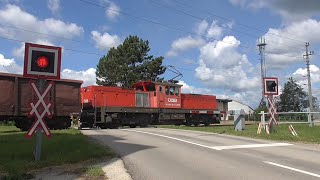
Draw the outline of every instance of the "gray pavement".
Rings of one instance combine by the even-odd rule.
[[[156,128],[137,128],[129,129],[85,130],[81,130],[84,134],[89,136],[112,148],[120,154],[128,171],[134,180],[162,180],[195,179],[199,180],[214,179],[243,179],[247,180],[254,179],[279,179],[283,180],[320,179],[320,145],[296,144],[261,140],[232,136],[201,132]]]

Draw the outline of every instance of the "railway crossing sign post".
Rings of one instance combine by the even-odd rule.
[[[33,124],[29,130],[26,135],[27,138],[30,138],[38,128],[42,128],[42,129],[47,137],[51,137],[51,133],[44,121],[45,117],[51,118],[52,114],[50,110],[52,106],[52,102],[47,103],[45,100],[46,96],[48,95],[51,90],[53,86],[53,82],[50,82],[46,88],[45,89],[41,88],[45,85],[43,85],[43,81],[38,82],[40,83],[39,88],[37,87],[35,82],[33,80],[30,84],[32,88],[32,89],[36,95],[38,100],[36,103],[30,102],[31,110],[29,113],[29,116],[35,116],[36,120]],[[43,93],[42,94],[39,92],[43,91]],[[41,109],[37,108],[40,107]]]
[[[49,95],[54,84],[51,80],[46,87],[46,80],[60,79],[61,59],[61,47],[58,47],[42,45],[29,43],[25,43],[25,47],[24,66],[23,76],[35,79],[38,79],[38,88],[35,81],[33,79],[30,83],[32,90],[37,98],[37,102],[31,102],[30,104],[31,110],[30,108],[29,116],[35,117],[35,121],[29,130],[26,135],[27,138],[31,138],[35,131],[36,133],[36,146],[34,156],[35,154],[35,160],[39,161],[41,156],[42,136],[42,129],[47,137],[51,137],[51,133],[45,121],[46,118],[51,118],[54,112],[50,111],[53,103],[48,100]],[[30,98],[33,99],[33,97]]]
[[[274,96],[278,95],[278,78],[274,77],[266,77],[263,79],[264,83],[264,95],[267,95],[268,107],[268,114],[270,118],[268,125],[266,128],[267,133],[269,134],[273,129],[273,124],[278,125],[276,118],[278,114],[277,113],[276,100]]]

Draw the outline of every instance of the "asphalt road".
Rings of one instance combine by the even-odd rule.
[[[156,128],[136,128],[132,129],[82,130],[84,134],[96,139],[112,148],[119,153],[123,160],[127,169],[134,180],[179,180],[204,180],[208,179],[213,180],[225,180],[234,179],[255,180],[259,179],[285,180],[320,179],[320,145],[314,145],[296,144],[261,140],[209,133],[201,132]]]

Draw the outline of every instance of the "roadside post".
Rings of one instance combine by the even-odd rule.
[[[23,76],[24,77],[32,78],[30,85],[33,93],[31,97],[29,117],[34,117],[35,121],[27,133],[25,138],[31,138],[36,131],[36,145],[34,155],[36,161],[39,161],[41,157],[42,139],[42,129],[47,137],[47,138],[51,138],[51,133],[46,123],[45,119],[51,119],[53,115],[52,109],[53,105],[52,99],[50,95],[54,84],[51,80],[56,79],[60,79],[61,59],[61,47],[56,47],[29,43],[25,43],[24,67]],[[34,94],[37,100],[33,102]],[[37,82],[34,80],[36,78]]]
[[[308,115],[308,119],[309,127],[313,127],[312,117],[311,112],[309,107],[308,113],[309,111]]]
[[[264,111],[262,111],[260,112],[261,116],[261,122],[263,127],[261,128],[265,129],[265,115]]]
[[[233,115],[234,113],[234,123],[235,131],[240,131],[245,130],[245,112],[242,108],[241,110],[234,110]]]

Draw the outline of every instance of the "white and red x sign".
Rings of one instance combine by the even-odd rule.
[[[29,113],[30,116],[35,116],[36,118],[35,122],[33,124],[29,130],[26,135],[27,138],[30,138],[38,128],[42,128],[46,136],[49,137],[51,136],[51,133],[49,129],[44,121],[45,117],[51,118],[52,116],[52,112],[51,114],[50,109],[52,105],[52,103],[48,102],[45,101],[46,97],[49,93],[51,89],[53,86],[53,82],[48,83],[47,87],[44,90],[42,94],[40,94],[39,90],[34,81],[31,81],[30,86],[31,84],[32,89],[36,95],[38,99],[38,100],[35,104],[32,102],[30,103],[31,109],[31,111]],[[38,108],[42,106],[44,108]]]
[[[271,127],[272,123],[276,123],[274,124],[278,125],[278,123],[276,120],[276,116],[279,114],[277,114],[276,99],[271,95],[270,94],[267,98],[269,107],[268,108],[268,112],[270,116],[269,127]]]

